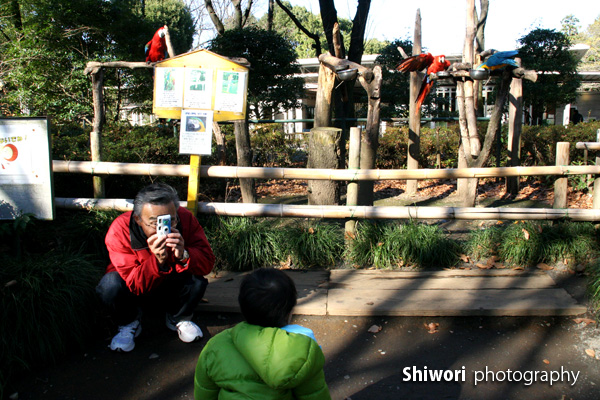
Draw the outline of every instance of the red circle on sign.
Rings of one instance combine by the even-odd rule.
[[[3,147],[2,151],[2,155],[5,160],[11,162],[15,160],[18,156],[18,151],[16,147],[12,144],[8,144]]]

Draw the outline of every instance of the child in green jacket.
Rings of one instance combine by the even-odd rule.
[[[280,270],[260,268],[245,276],[241,284],[238,299],[245,321],[214,336],[206,345],[200,355],[195,373],[194,394],[196,400],[249,398],[265,400],[274,399],[308,399],[312,400],[331,399],[323,373],[324,357],[321,349],[315,340],[303,333],[292,333],[280,328],[288,324],[293,308],[296,304],[297,293],[294,283],[290,277]]]

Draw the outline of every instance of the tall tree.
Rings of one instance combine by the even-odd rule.
[[[577,62],[569,52],[570,40],[564,33],[551,29],[543,29],[537,28],[518,40],[521,45],[519,52],[523,65],[530,69],[538,71],[538,79],[535,84],[526,81],[523,88],[524,98],[524,105],[532,107],[532,123],[539,126],[543,121],[543,115],[545,111],[554,111],[557,105],[570,103],[576,99],[576,92],[580,84],[580,79],[577,74]]]
[[[575,38],[580,42],[589,45],[590,48],[579,65],[580,70],[591,71],[598,71],[600,68],[600,16]]]

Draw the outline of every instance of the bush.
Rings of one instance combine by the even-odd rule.
[[[392,268],[400,266],[414,266],[418,268],[436,267],[446,267],[454,265],[458,262],[460,251],[460,245],[447,238],[439,226],[411,222],[402,224],[394,224],[362,222],[358,225],[356,237],[352,241],[348,249],[348,258],[355,265],[366,267],[374,266],[376,268]]]
[[[21,262],[11,257],[1,257],[0,281],[4,287],[0,294],[0,339],[0,370],[2,374],[0,380],[8,381],[11,375],[45,363],[54,362],[74,346],[81,346],[90,335],[94,314],[90,311],[96,308],[95,288],[103,272],[89,260],[89,257],[74,250],[65,249],[52,251],[41,256],[25,256]]]
[[[343,232],[337,225],[329,223],[300,223],[283,229],[279,246],[281,256],[280,259],[284,260],[289,256],[294,267],[303,268],[317,267],[324,268],[335,267],[340,261],[343,255],[344,247]]]

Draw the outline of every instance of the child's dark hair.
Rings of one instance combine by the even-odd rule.
[[[282,271],[270,268],[260,268],[245,276],[241,283],[238,299],[242,314],[248,323],[265,327],[282,327],[288,324],[289,317],[297,301],[297,293],[295,285],[292,279]]]

